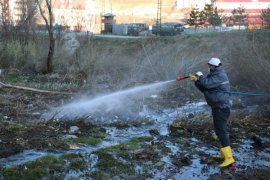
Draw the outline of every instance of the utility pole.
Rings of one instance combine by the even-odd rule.
[[[104,20],[105,10],[105,6],[106,0],[103,0],[102,3],[102,11],[100,16],[101,16],[100,31],[101,34],[105,29],[105,23],[104,25],[105,21],[104,22],[105,18]]]
[[[4,0],[4,10],[3,8],[4,12],[4,21],[5,25],[9,25],[10,23],[10,11],[9,0]]]
[[[157,18],[156,25],[158,29],[157,33],[158,31],[159,33],[157,34],[161,35],[161,19],[162,5],[162,0],[158,0],[157,13]]]

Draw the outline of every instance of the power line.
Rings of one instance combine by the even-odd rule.
[[[161,24],[162,18],[161,20],[162,13],[161,15],[162,11],[162,0],[158,0],[157,13],[157,18],[156,25],[158,29],[158,31],[159,33],[157,34],[161,34]]]

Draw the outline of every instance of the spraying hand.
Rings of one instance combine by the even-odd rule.
[[[198,78],[194,75],[190,74],[189,77],[191,81],[196,81],[197,79]]]
[[[198,71],[200,72],[195,73],[195,75],[190,74],[189,77],[192,81],[197,81],[198,77],[203,76],[202,72]]]

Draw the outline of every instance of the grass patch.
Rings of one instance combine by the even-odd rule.
[[[76,170],[80,170],[81,171],[85,170],[88,166],[84,160],[80,159],[70,162],[69,167],[69,169]]]
[[[125,162],[122,162],[118,161],[116,157],[120,157],[124,159],[130,159],[130,152],[135,150],[138,149],[142,148],[141,142],[150,141],[152,140],[152,137],[146,137],[132,138],[128,141],[121,144],[98,150],[99,151],[94,152],[94,154],[98,155],[99,159],[97,165],[98,170],[96,172],[90,173],[91,175],[90,176],[98,179],[99,178],[106,178],[112,177],[107,175],[117,176],[122,174],[127,175],[135,175],[134,164],[130,164]]]
[[[99,159],[97,165],[98,171],[94,173],[90,173],[92,177],[98,178],[102,177],[102,178],[106,177],[106,174],[110,174],[110,175],[114,176],[122,174],[129,175],[135,175],[134,164],[131,164],[123,162],[118,161],[116,157],[120,157],[126,159],[130,159],[130,152],[135,150],[138,149],[142,148],[141,142],[150,141],[152,140],[152,137],[140,137],[138,138],[132,138],[128,141],[120,144],[118,145],[108,147],[95,152],[94,153],[98,155]],[[115,154],[116,158],[115,156],[111,154]]]
[[[138,149],[141,147],[139,143],[142,141],[138,138],[131,138],[129,141],[122,143],[118,145],[112,146],[109,147],[104,149],[105,151],[114,153],[118,156],[125,158],[129,158],[129,152],[133,150]]]
[[[127,177],[133,177],[137,179],[143,174],[138,174],[135,170],[136,165],[142,166],[144,170],[145,168],[142,162],[138,157],[137,162],[133,152],[145,152],[150,155],[155,153],[151,145],[144,144],[154,139],[152,137],[146,136],[147,137],[132,138],[128,141],[123,143],[96,151],[94,154],[98,155],[97,171],[91,172],[89,176],[98,179],[105,179],[113,177],[117,176],[117,178],[121,177],[124,179]],[[160,157],[156,156],[158,158],[152,159],[155,163]],[[142,170],[145,175],[148,176],[148,173]],[[142,161],[145,162],[145,159]],[[151,151],[151,153],[148,152]]]
[[[69,163],[68,169],[77,170],[83,171],[83,170],[87,169],[88,165],[87,164],[84,160],[84,157],[80,154],[75,154],[71,153],[73,154],[66,154],[61,156],[60,159],[66,161],[70,162]]]
[[[137,149],[141,148],[140,142],[150,141],[154,138],[147,136],[145,137],[136,137],[132,138],[128,141],[120,144],[119,145],[111,146],[107,148],[103,149],[108,152],[114,153],[118,156],[125,158],[129,158],[130,151],[133,151]]]
[[[99,132],[95,134],[95,137],[103,139],[107,136],[107,133],[105,132]]]
[[[98,138],[90,137],[77,137],[79,138],[72,139],[68,139],[66,140],[68,144],[69,143],[73,143],[80,144],[91,145],[93,146],[99,144],[102,140]]]
[[[105,172],[114,176],[121,174],[127,174],[131,175],[136,173],[135,172],[133,165],[131,164],[120,162],[116,159],[110,154],[103,149],[104,150],[97,151],[96,154],[98,155],[99,159],[97,166],[99,171]]]
[[[63,177],[64,176],[57,174],[59,175],[55,176],[55,172],[62,172],[63,168],[62,164],[58,158],[54,156],[50,155],[48,155],[35,161],[29,162],[23,165],[18,166],[4,169],[2,173],[3,178],[6,179],[12,180],[19,179],[41,179],[45,177],[49,179],[62,179]]]
[[[68,154],[65,154],[60,157],[61,159],[65,160],[69,160],[69,161],[73,159],[80,158],[82,157],[81,154],[77,154],[72,153]]]
[[[16,73],[9,73],[8,75],[7,73],[6,80],[9,82],[14,83],[18,83],[27,82],[27,79],[24,77]]]
[[[6,168],[0,167],[0,174],[1,174],[0,178],[12,180],[23,179],[27,180],[30,179],[64,179],[66,173],[70,170],[78,170],[82,171],[87,169],[88,165],[87,164],[84,160],[84,157],[80,154],[65,154],[58,158],[58,157],[52,155],[48,155],[44,157],[38,159],[34,161],[28,162],[22,165]]]

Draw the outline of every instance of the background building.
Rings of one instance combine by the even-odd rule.
[[[54,22],[55,24],[59,24],[63,26],[69,27],[70,30],[77,31],[96,31],[95,28],[97,20],[98,17],[99,19],[100,9],[101,11],[99,4],[95,2],[97,1],[91,0],[54,0],[53,3]]]
[[[115,22],[119,24],[132,23],[143,23],[149,25],[156,24],[158,7],[158,0],[82,0],[53,0],[54,23],[70,29],[74,31],[90,31],[98,33],[102,30],[102,19],[105,14],[109,13],[114,15]],[[162,23],[167,22],[185,22],[189,16],[191,9],[196,7],[203,10],[204,5],[212,3],[218,8],[223,16],[227,16],[231,15],[232,10],[242,6],[248,15],[248,24],[260,25],[262,21],[260,17],[262,10],[267,9],[270,5],[270,0],[191,0],[162,0],[161,2],[162,12],[161,10]],[[6,16],[4,21],[9,21],[16,25],[22,16],[25,10],[22,11],[22,7],[27,1],[35,5],[35,0],[1,0],[7,7],[8,11],[5,11]],[[37,24],[44,24],[43,18],[37,17]]]
[[[268,9],[266,8],[270,7],[270,0],[216,0],[215,5],[219,10],[221,15],[222,14],[224,16],[230,16],[233,9],[236,9],[240,7],[245,9],[246,14],[247,12],[248,17],[247,19],[249,24],[253,25],[258,26],[262,25],[262,21],[261,16],[262,11]]]

